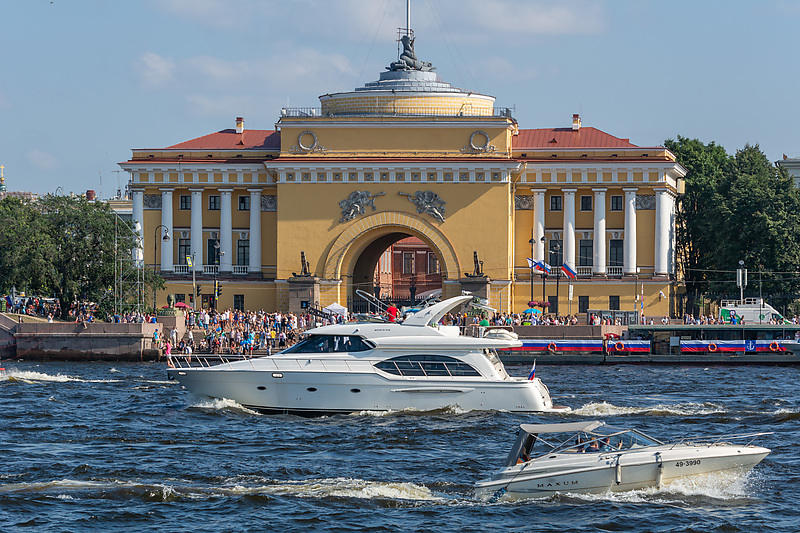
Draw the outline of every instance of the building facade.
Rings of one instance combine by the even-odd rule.
[[[583,127],[577,114],[561,128],[521,129],[509,110],[495,107],[493,97],[458,89],[440,80],[426,63],[409,59],[410,48],[375,81],[351,92],[322,95],[319,108],[282,109],[275,130],[248,131],[241,116],[234,127],[161,149],[137,149],[121,167],[130,173],[134,220],[140,222],[144,263],[160,270],[167,280],[167,290],[158,297],[162,306],[168,293],[192,294],[194,278],[206,305],[287,311],[303,304],[352,303],[356,288],[373,293],[377,266],[389,247],[407,237],[417,238],[432,251],[440,279],[444,298],[469,290],[489,299],[491,306],[503,311],[522,311],[530,300],[546,300],[563,315],[594,309],[638,310],[651,317],[670,313],[676,283],[675,254],[675,204],[686,171],[664,147],[640,147],[591,127]],[[549,263],[553,270],[546,280],[528,266],[528,258]],[[209,298],[214,279],[223,287],[219,302]],[[562,265],[576,277],[554,278]]]

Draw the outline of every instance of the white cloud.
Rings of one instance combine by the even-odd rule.
[[[25,154],[30,165],[41,170],[52,170],[57,168],[58,162],[56,158],[51,154],[38,150],[34,149],[29,151]]]
[[[156,87],[170,82],[174,80],[175,63],[169,59],[152,52],[147,52],[140,57],[136,64],[136,69],[143,84],[149,87]]]

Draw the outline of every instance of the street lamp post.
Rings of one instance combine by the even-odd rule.
[[[170,240],[169,230],[167,226],[161,224],[156,226],[154,234],[154,275],[156,270],[157,260],[158,259],[157,254],[158,232],[160,228],[164,228],[164,232],[163,239],[164,242],[169,242]],[[156,288],[154,282],[153,293],[153,309],[156,310]]]
[[[530,282],[530,301],[533,301],[534,295],[533,267],[533,263],[529,264]],[[529,241],[531,248],[531,262],[535,261],[534,256],[534,249],[535,239],[533,235],[533,228],[532,231],[532,236]]]
[[[196,305],[197,294],[196,285],[196,281],[195,256],[195,252],[193,251],[191,256],[192,260],[191,262],[192,276],[192,289],[193,293],[192,298],[192,309],[195,310],[197,306]]]
[[[558,316],[559,308],[559,291],[560,271],[560,267],[552,267],[557,269],[556,270],[556,316]],[[562,247],[556,242],[552,247],[552,249],[550,253],[551,257],[551,262],[554,264],[558,262],[552,262],[552,255],[556,254],[557,257]]]
[[[545,306],[546,298],[546,288],[545,286],[546,282],[547,274],[546,270],[542,270],[542,314],[544,315],[546,310]],[[546,240],[545,236],[542,236],[540,239],[543,245],[543,251],[542,262],[546,256],[544,252]]]

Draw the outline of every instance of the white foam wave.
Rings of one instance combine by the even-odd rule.
[[[749,481],[752,473],[743,474],[736,471],[723,471],[696,475],[671,481],[658,488],[652,487],[644,489],[596,494],[570,494],[571,497],[591,501],[611,501],[623,503],[642,503],[679,504],[688,498],[705,497],[721,500],[731,500],[748,498],[752,492]]]
[[[269,494],[284,495],[290,495],[305,498],[345,498],[368,499],[397,500],[421,500],[438,501],[442,499],[434,494],[426,487],[411,483],[395,482],[377,482],[346,478],[333,478],[286,482],[260,487],[246,488],[237,486],[237,490],[243,490],[249,492],[257,491]]]
[[[381,417],[406,413],[413,414],[419,414],[434,413],[444,415],[456,415],[468,413],[471,410],[464,409],[457,405],[450,405],[440,409],[432,410],[423,410],[411,407],[402,409],[385,411],[375,411],[367,410],[350,413],[351,416],[370,416]]]
[[[166,501],[178,497],[201,499],[223,495],[233,496],[270,495],[290,496],[311,499],[334,498],[372,499],[381,500],[443,501],[442,497],[436,496],[429,488],[411,483],[395,482],[377,482],[346,478],[333,478],[298,481],[286,481],[248,486],[239,484],[229,486],[207,487],[176,486],[163,484],[151,485],[133,482],[109,481],[82,481],[67,479],[33,483],[20,483],[0,485],[0,494],[15,493],[19,494],[56,492],[59,499],[75,499],[70,493],[85,491],[108,491],[119,490],[146,491],[148,496]]]
[[[669,405],[665,404],[660,404],[652,406],[618,406],[605,402],[591,402],[573,411],[573,414],[581,416],[601,417],[625,415],[638,415],[642,414],[663,415],[694,416],[725,413],[723,406],[708,402],[702,403],[682,403]]]
[[[202,400],[192,405],[192,407],[214,410],[237,410],[249,414],[256,415],[260,415],[260,413],[243,406],[234,400],[224,399],[212,399]]]
[[[116,383],[122,380],[112,379],[103,379],[99,380],[85,379],[78,376],[65,375],[60,373],[55,375],[32,371],[28,371],[13,369],[8,369],[2,374],[2,378],[9,381],[16,381],[30,384],[45,383],[49,382],[54,383],[81,382],[90,383]]]

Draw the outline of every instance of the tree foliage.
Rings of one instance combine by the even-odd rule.
[[[95,302],[106,308],[113,307],[115,278],[115,270],[119,264],[119,258],[131,258],[136,244],[135,236],[130,229],[119,230],[117,217],[106,202],[88,202],[85,198],[48,195],[35,202],[22,202],[13,198],[6,198],[0,201],[0,290],[8,294],[12,286],[31,295],[54,297],[60,299],[62,312],[67,313],[71,303],[78,301]],[[144,283],[163,288],[163,278],[147,271]]]
[[[800,192],[784,168],[774,166],[757,145],[748,145],[729,156],[722,147],[678,136],[677,141],[668,140],[665,144],[688,171],[685,180],[685,193],[678,201],[678,239],[679,259],[684,270],[688,293],[692,299],[709,292],[739,297],[734,272],[742,260],[750,275],[749,291],[753,294],[755,275],[763,279],[760,289],[766,294],[794,294],[800,289],[800,277],[796,273],[800,259]]]

